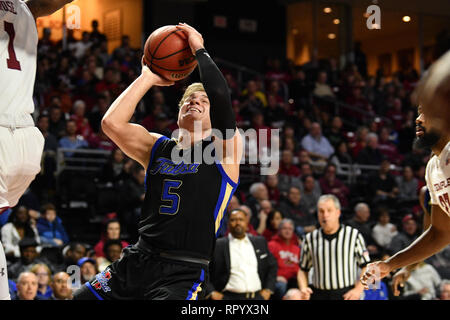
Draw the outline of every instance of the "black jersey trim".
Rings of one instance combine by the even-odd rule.
[[[219,161],[217,161],[215,162],[221,174],[230,185],[234,188],[235,188],[239,185],[240,181],[240,176],[237,183],[232,180],[227,174],[224,169],[222,165]]]

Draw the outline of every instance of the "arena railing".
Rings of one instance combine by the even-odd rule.
[[[59,148],[57,151],[57,169],[55,175],[57,176],[63,171],[68,170],[72,171],[93,172],[98,172],[102,170],[104,164],[106,164],[111,153],[111,151],[102,150],[94,149],[81,149]]]
[[[329,97],[321,97],[316,95],[312,95],[315,104],[326,104],[331,106],[335,116],[341,116],[343,123],[347,126],[356,129],[358,126],[369,123],[364,123],[358,122],[356,118],[349,119],[349,117],[345,117],[345,111],[350,111],[359,114],[362,119],[370,120],[377,119],[381,122],[386,123],[391,123],[391,119],[376,114],[368,112],[359,108],[346,103],[340,100]]]

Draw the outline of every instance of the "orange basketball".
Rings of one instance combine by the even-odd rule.
[[[144,63],[155,73],[170,81],[175,81],[183,79],[190,75],[197,65],[196,59],[192,52],[188,42],[187,37],[183,32],[172,25],[168,25],[160,28],[154,31],[148,38],[145,44],[144,51]]]

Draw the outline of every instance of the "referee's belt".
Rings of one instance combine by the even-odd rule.
[[[154,249],[147,242],[141,238],[140,238],[136,244],[138,248],[151,255],[158,256],[168,259],[172,260],[179,261],[204,265],[208,267],[210,262],[209,260],[182,255]]]

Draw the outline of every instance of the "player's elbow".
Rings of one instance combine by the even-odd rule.
[[[117,131],[117,129],[113,122],[109,117],[105,116],[104,118],[103,116],[101,123],[101,127],[103,131],[106,135],[108,135],[112,132]]]

